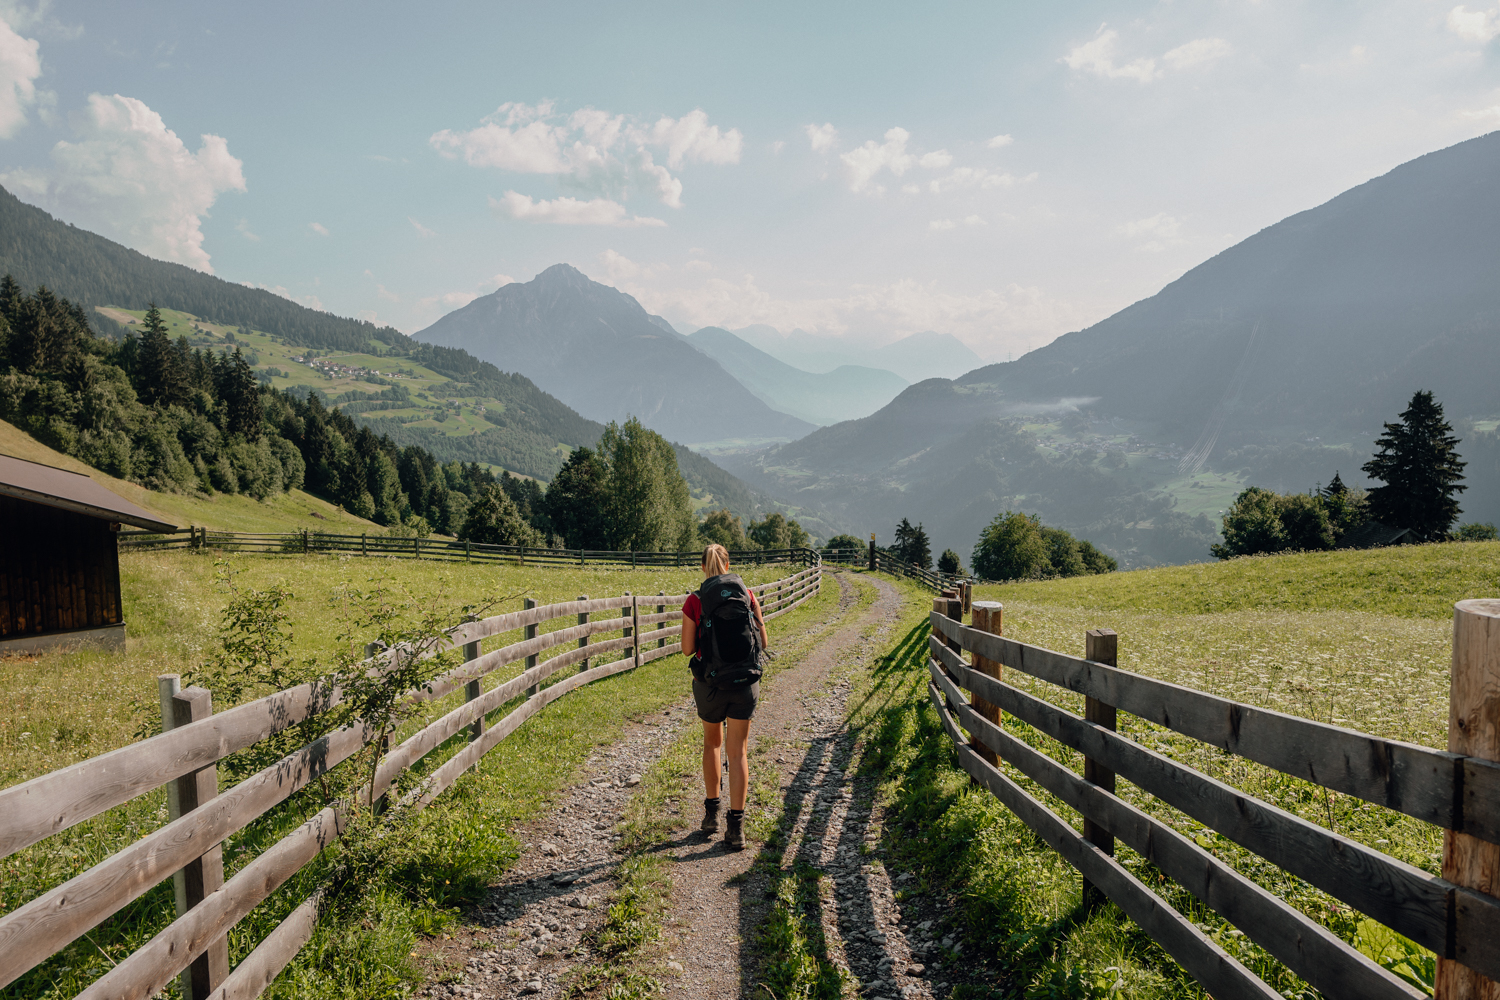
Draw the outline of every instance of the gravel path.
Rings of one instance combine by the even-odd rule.
[[[660,958],[651,971],[661,979],[665,996],[709,1000],[771,996],[759,983],[764,958],[755,946],[774,881],[795,866],[812,866],[832,882],[822,902],[823,932],[830,961],[849,971],[864,997],[946,997],[949,987],[933,959],[952,956],[953,940],[941,941],[943,904],[938,900],[896,902],[894,895],[909,875],[890,874],[879,860],[880,811],[873,803],[873,784],[848,774],[856,743],[844,725],[853,675],[870,668],[898,637],[903,604],[896,590],[877,578],[867,578],[881,590],[875,604],[820,643],[801,663],[765,682],[752,733],[752,786],[778,778],[784,805],[780,828],[790,834],[775,850],[752,839],[746,850],[733,853],[699,833],[701,778],[684,788],[679,826],[659,849],[669,856],[674,888]],[[447,981],[429,984],[421,995],[433,997],[561,997],[571,969],[590,960],[587,933],[602,924],[619,854],[613,850],[613,831],[640,776],[682,730],[700,726],[689,699],[630,731],[624,740],[592,757],[584,769],[591,779],[567,792],[551,815],[522,833],[523,856],[466,923],[427,957]],[[855,589],[840,574],[828,573],[841,587],[840,616],[855,602]]]

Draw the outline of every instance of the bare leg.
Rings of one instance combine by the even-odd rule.
[[[730,809],[743,810],[746,802],[748,781],[748,768],[747,751],[750,720],[729,719],[728,724],[728,738],[727,757],[728,775],[731,797]]]
[[[704,722],[703,771],[705,786],[705,799],[716,799],[720,796],[721,770],[720,749],[722,745],[723,724]],[[734,774],[731,770],[731,782]]]

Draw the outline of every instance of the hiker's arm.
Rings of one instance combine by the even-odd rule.
[[[681,617],[681,650],[684,656],[692,657],[696,652],[696,623],[684,612]]]
[[[763,650],[769,649],[768,636],[761,608],[758,600],[752,591],[751,596],[757,625]]]

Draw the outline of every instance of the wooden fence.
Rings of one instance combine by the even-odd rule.
[[[178,918],[78,995],[89,1000],[145,1000],[181,974],[186,997],[243,1000],[258,996],[313,935],[319,895],[306,900],[231,971],[225,935],[272,893],[344,834],[352,803],[333,802],[224,881],[221,843],[357,752],[378,735],[360,724],[329,733],[221,793],[217,786],[216,762],[337,705],[340,695],[309,683],[215,714],[203,688],[177,689],[176,674],[162,678],[163,734],[0,791],[0,859],[166,784],[171,821],[83,873],[0,916],[0,988],[14,981],[167,878],[177,882]],[[462,646],[464,662],[408,697],[428,702],[463,690],[465,701],[385,753],[372,783],[359,789],[358,799],[372,803],[386,794],[398,777],[451,738],[467,732],[468,745],[430,772],[401,807],[423,808],[531,716],[581,686],[680,651],[680,608],[687,595],[628,595],[539,606],[458,625],[423,647],[367,651],[369,668],[378,669],[403,656],[427,656]],[[822,565],[815,550],[797,550],[803,568],[782,579],[755,587],[767,619],[776,618],[819,592]],[[524,672],[483,692],[482,679],[498,668],[524,660]],[[483,642],[523,629],[524,638],[484,652]],[[539,624],[560,619],[577,624],[538,634]],[[545,684],[573,663],[578,670]],[[545,660],[540,655],[558,646],[564,650]]]
[[[1465,601],[1455,611],[1452,720],[1448,753],[1253,707],[1116,668],[1116,634],[1106,629],[1087,632],[1085,658],[1071,656],[1003,638],[1000,603],[973,601],[971,625],[964,626],[958,599],[939,598],[931,615],[929,694],[963,768],[1083,874],[1086,903],[1108,896],[1219,1000],[1279,996],[1113,858],[1115,839],[1128,845],[1328,998],[1410,998],[1424,995],[1185,836],[1113,794],[1117,775],[1241,846],[1436,953],[1439,1000],[1499,997],[1500,943],[1500,745],[1500,601]],[[1115,733],[1119,710],[1303,780],[1434,824],[1445,829],[1444,878],[1430,874],[1246,794]],[[1085,755],[1082,777],[1001,728],[1001,711]],[[1083,718],[1002,681],[1006,666],[1085,696]],[[1003,760],[1085,817],[1082,834],[995,766]]]
[[[628,551],[492,545],[445,538],[396,537],[387,535],[345,534],[306,530],[281,533],[228,532],[192,526],[175,533],[123,530],[117,533],[119,548],[212,550],[301,554],[332,553],[391,558],[411,558],[471,562],[501,562],[523,565],[552,566],[616,565],[620,566],[698,568],[703,550],[677,551]],[[808,550],[799,548],[732,551],[732,561],[737,565],[764,565],[800,562]]]

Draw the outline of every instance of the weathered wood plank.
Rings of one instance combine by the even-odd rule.
[[[1450,829],[1460,820],[1457,790],[1462,756],[1250,706],[1123,670],[983,633],[933,615],[933,629],[960,641],[964,648],[1051,683],[1100,700],[1145,719],[1295,776]],[[1499,801],[1489,804],[1485,811],[1500,814]]]
[[[320,889],[301,904],[269,934],[230,974],[207,1000],[256,1000],[311,938],[315,929],[323,895]]]
[[[1082,838],[1073,828],[984,760],[967,745],[955,743],[958,764],[1116,904],[1218,1000],[1276,1000],[1279,995],[1194,926],[1187,918],[1176,912],[1113,859]],[[928,695],[950,735],[956,728],[945,708],[938,688],[929,682]]]
[[[1176,831],[1050,759],[979,715],[973,708],[957,700],[959,722],[975,738],[1047,790],[1138,852],[1249,936],[1325,996],[1339,1000],[1418,1000],[1424,995],[1374,963],[1319,924],[1231,868]],[[940,670],[933,670],[946,687],[952,683]]]
[[[1009,713],[1059,741],[1101,761],[1132,783],[1237,843],[1440,954],[1447,947],[1447,898],[1452,886],[1441,879],[1293,815],[1006,684],[994,680],[941,656],[946,651],[939,643],[929,645],[960,685],[980,693]]]
[[[337,703],[335,697],[310,684],[277,693],[152,738],[0,790],[0,858],[14,852],[255,743]]]

